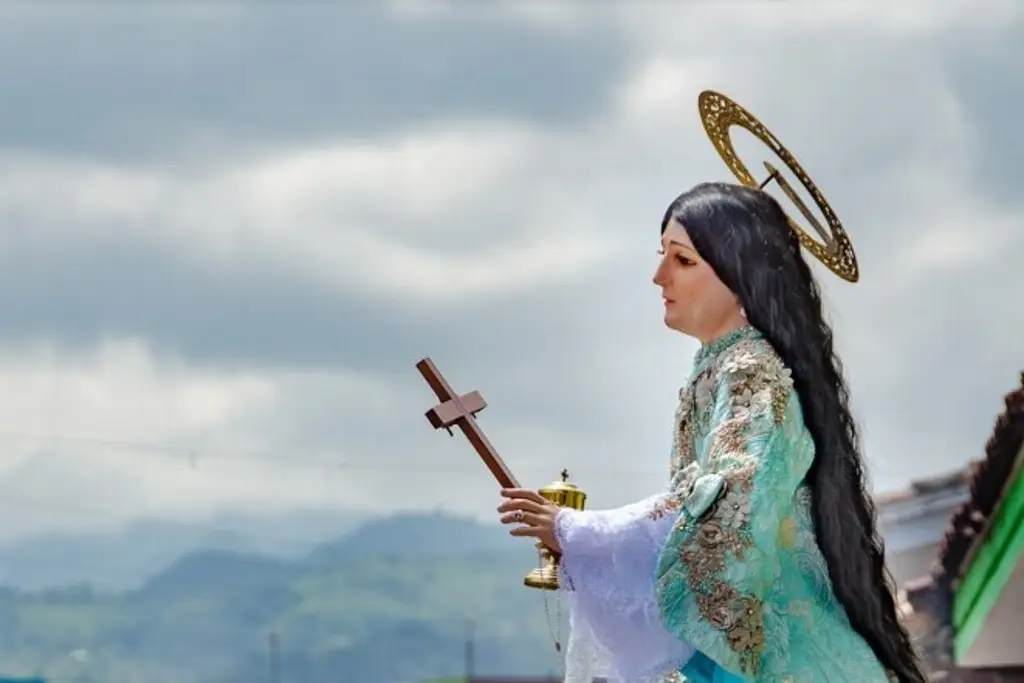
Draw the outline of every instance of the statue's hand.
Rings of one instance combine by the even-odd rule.
[[[506,499],[497,509],[501,516],[500,520],[502,524],[519,524],[519,526],[510,530],[510,535],[522,537],[533,537],[555,553],[561,553],[562,549],[555,534],[555,524],[559,509],[556,505],[535,491],[526,489],[503,489],[500,494]]]

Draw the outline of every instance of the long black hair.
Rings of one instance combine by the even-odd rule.
[[[925,679],[910,638],[899,619],[891,579],[884,562],[884,546],[875,526],[876,511],[866,485],[857,429],[848,407],[849,393],[842,371],[842,364],[833,348],[833,332],[824,317],[820,290],[802,254],[798,238],[789,227],[782,207],[768,193],[737,185],[706,182],[677,197],[668,208],[662,221],[662,233],[673,217],[682,225],[697,251],[726,286],[737,296],[751,325],[759,330],[789,368],[817,454],[806,478],[812,494],[812,515],[819,546],[824,556],[835,595],[844,608],[850,624],[901,683],[923,683]]]

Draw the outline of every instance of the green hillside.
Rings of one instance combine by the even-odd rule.
[[[528,543],[511,543],[501,530],[435,515],[427,518],[398,518],[376,522],[295,562],[228,552],[206,552],[185,556],[134,592],[99,595],[86,586],[32,593],[0,588],[0,674],[25,676],[43,674],[55,681],[102,681],[106,683],[245,683],[268,680],[268,634],[278,633],[281,683],[391,683],[460,676],[465,670],[467,633],[473,631],[473,658],[476,674],[551,675],[558,667],[548,632],[542,595],[522,586],[522,577],[535,560]]]

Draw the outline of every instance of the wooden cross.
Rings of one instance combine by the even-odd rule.
[[[486,403],[480,393],[475,391],[460,396],[456,394],[429,358],[424,358],[415,365],[441,402],[426,413],[427,418],[435,429],[444,428],[452,435],[451,426],[457,426],[461,430],[499,483],[504,488],[519,488],[520,484],[510,471],[482,431],[474,416],[486,407]]]

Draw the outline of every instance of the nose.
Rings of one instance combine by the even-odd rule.
[[[666,276],[665,259],[661,259],[658,264],[651,281],[657,286],[661,287],[665,287],[667,283]]]

